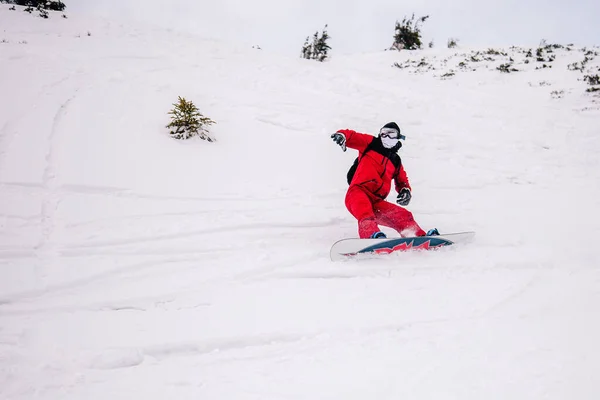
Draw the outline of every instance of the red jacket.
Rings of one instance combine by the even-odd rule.
[[[389,195],[391,187],[391,181],[394,180],[396,191],[398,192],[403,188],[411,189],[406,173],[401,163],[397,174],[395,174],[396,168],[390,157],[399,157],[396,152],[389,151],[381,146],[369,151],[363,156],[363,152],[372,140],[380,140],[370,135],[361,133],[347,129],[337,131],[345,135],[346,139],[346,146],[358,150],[360,162],[350,184],[350,188],[357,186],[378,198],[384,199]],[[388,153],[388,157],[380,153]]]

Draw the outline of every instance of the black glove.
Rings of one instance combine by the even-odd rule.
[[[407,206],[409,203],[411,199],[411,193],[409,189],[407,188],[402,188],[399,193],[396,200],[397,204],[401,205],[402,206]]]
[[[346,147],[346,139],[344,135],[336,132],[337,133],[332,134],[331,137],[335,143],[336,143],[341,146],[343,151],[345,152],[347,148]]]

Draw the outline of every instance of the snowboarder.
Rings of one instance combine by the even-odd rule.
[[[350,213],[358,220],[358,230],[360,238],[386,238],[385,232],[380,231],[378,224],[395,229],[402,237],[413,236],[425,236],[440,235],[436,228],[425,232],[415,221],[411,212],[402,207],[408,206],[411,199],[411,187],[397,151],[402,147],[401,139],[405,140],[405,136],[401,134],[399,126],[394,122],[389,122],[381,128],[377,137],[347,129],[342,129],[331,135],[334,142],[341,146],[343,151],[348,147],[358,150],[360,154],[348,174],[349,187],[345,199],[345,204]],[[393,179],[397,193],[396,205],[385,200],[390,191]]]

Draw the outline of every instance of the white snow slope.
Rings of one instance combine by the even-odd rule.
[[[510,54],[457,67],[474,53],[463,49],[376,53],[333,58],[325,63],[289,58],[168,31],[57,15],[46,20],[0,5],[0,399],[311,399],[598,399],[600,395],[600,259],[595,240],[600,234],[600,103],[582,77],[598,73],[600,56],[587,63],[585,72],[568,70],[568,64],[583,61],[586,49],[556,49],[552,68],[541,69],[534,57],[528,65],[522,49],[503,49]],[[374,133],[388,121],[398,121],[407,137],[401,154],[414,191],[410,209],[424,229],[436,227],[442,232],[477,231],[474,243],[434,252],[413,252],[360,261],[330,262],[329,247],[340,238],[357,236],[356,222],[344,207],[345,173],[357,154],[343,151],[329,138],[339,128]],[[210,128],[216,142],[173,140],[167,136],[168,111],[179,95],[187,98],[218,123]],[[423,58],[437,69],[391,66]],[[506,74],[495,69],[510,57],[519,71]],[[441,79],[451,69],[457,75]]]

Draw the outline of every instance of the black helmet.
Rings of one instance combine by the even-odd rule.
[[[401,131],[398,125],[394,122],[390,122],[386,124],[380,129],[379,135],[380,137],[382,132],[394,130],[398,133],[398,138],[404,140],[407,138],[405,136],[401,134]]]

